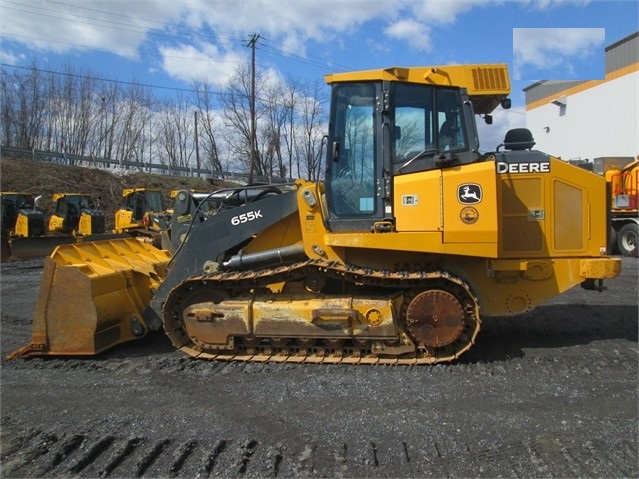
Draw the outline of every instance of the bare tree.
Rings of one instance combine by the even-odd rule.
[[[262,126],[262,144],[263,152],[261,156],[263,169],[271,176],[275,175],[281,177],[286,177],[290,167],[285,165],[282,149],[282,143],[287,144],[284,138],[286,131],[286,124],[288,115],[287,106],[284,96],[284,86],[279,82],[275,83],[271,83],[265,87],[260,96],[260,102],[263,111]]]
[[[229,170],[231,161],[241,170],[248,171],[252,147],[257,153],[253,174],[317,178],[319,173],[321,142],[325,127],[324,108],[325,99],[319,82],[311,85],[292,79],[282,82],[268,78],[265,72],[256,71],[256,119],[259,127],[252,146],[250,103],[252,84],[250,65],[241,64],[220,92],[214,92],[209,83],[195,82],[195,105],[185,97],[158,102],[150,90],[134,83],[129,88],[122,82],[97,78],[90,72],[78,72],[68,64],[62,72],[44,72],[34,63],[31,69],[9,75],[4,72],[0,80],[0,106],[2,143],[8,145],[99,158],[140,161],[149,160],[173,166],[189,167],[197,145],[204,158],[203,165],[215,171]],[[197,144],[195,137],[195,119],[198,129]],[[219,109],[214,105],[216,98],[219,102]]]
[[[214,95],[208,82],[204,81],[200,82],[196,80],[195,84],[197,109],[199,121],[198,127],[201,134],[202,141],[198,142],[204,153],[204,165],[214,171],[222,172],[223,168],[217,143],[215,131],[216,117],[214,110],[213,101]]]
[[[48,137],[52,144],[54,151],[60,151],[72,155],[83,155],[88,152],[88,146],[90,135],[92,129],[93,93],[95,89],[95,81],[91,71],[81,75],[73,69],[72,65],[66,65],[62,75],[52,76],[49,82],[50,86],[47,105],[49,118],[49,124],[53,125],[54,131]]]
[[[321,162],[322,144],[326,122],[324,107],[327,101],[324,85],[318,81],[311,83],[300,84],[299,91],[299,98],[297,102],[298,116],[298,126],[296,130],[296,138],[295,142],[297,155],[302,164],[302,168],[310,180],[317,180],[321,174]],[[304,173],[299,171],[300,177]]]
[[[34,61],[31,67],[23,76],[16,72],[10,75],[3,71],[0,80],[0,103],[2,107],[2,139],[3,144],[24,148],[41,148],[40,143],[47,119],[46,118],[47,84]]]
[[[238,162],[244,170],[248,172],[251,155],[251,123],[250,110],[251,78],[250,67],[246,64],[239,64],[233,76],[228,81],[219,95],[219,99],[225,124],[227,128],[225,136],[232,159]],[[263,83],[263,78],[261,72],[256,72],[256,92],[261,92]],[[254,174],[264,175],[261,160],[257,157]],[[259,142],[256,134],[254,149],[259,154],[260,149],[256,146]],[[260,117],[260,112],[256,110],[256,118]]]
[[[192,113],[190,103],[182,96],[178,96],[177,100],[173,101],[165,101],[162,105],[160,117],[160,132],[158,140],[159,145],[168,160],[169,166],[190,167],[190,161],[194,151]]]
[[[288,163],[287,173],[289,177],[293,177],[293,161],[295,157],[296,174],[300,178],[300,170],[299,157],[295,156],[296,146],[295,142],[296,134],[295,136],[297,118],[296,111],[297,90],[300,84],[299,80],[292,78],[288,78],[283,88],[282,96],[284,119],[283,127],[284,131],[283,140],[286,153],[286,159]]]
[[[18,138],[18,129],[17,113],[19,104],[17,90],[19,82],[15,74],[9,75],[5,70],[0,70],[0,106],[2,113],[2,120],[1,124],[2,132],[2,144],[7,145],[18,145],[17,136]]]
[[[117,149],[119,126],[121,119],[122,110],[120,107],[122,94],[120,85],[118,83],[110,82],[105,84],[101,96],[103,105],[102,108],[103,121],[104,125],[103,131],[104,137],[104,157],[109,158],[117,158]]]
[[[132,161],[142,161],[143,157],[144,139],[144,132],[145,126],[149,120],[150,110],[149,106],[153,103],[150,92],[147,88],[134,84],[124,92],[117,105],[119,121],[116,127],[117,137],[117,142],[114,146],[115,148],[115,156],[120,159]]]

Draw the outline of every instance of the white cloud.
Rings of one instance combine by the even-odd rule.
[[[565,5],[585,5],[589,4],[593,0],[519,0],[520,2],[533,7],[533,9],[541,11]]]
[[[17,65],[27,58],[23,55],[16,55],[8,51],[0,50],[0,63],[11,65]]]
[[[194,0],[187,3],[189,10],[185,17],[194,28],[209,28],[214,31],[230,31],[250,33],[259,32],[268,41],[269,45],[282,48],[283,53],[305,54],[307,40],[313,40],[321,43],[330,40],[337,34],[356,30],[363,24],[374,19],[393,17],[398,8],[394,2],[372,2],[361,0],[348,1],[326,0],[321,2],[292,0],[248,0],[233,2],[222,0]]]
[[[200,44],[197,49],[194,45],[161,46],[159,50],[162,57],[162,67],[171,76],[189,83],[196,79],[205,79],[214,84],[222,84],[234,73],[237,64],[243,62],[246,58],[234,53],[221,52],[214,44]]]
[[[456,0],[452,1],[429,1],[415,2],[412,9],[416,17],[423,21],[434,22],[442,24],[449,24],[456,21],[457,16],[470,10],[476,7],[486,6],[493,2],[482,0]]]
[[[260,33],[266,44],[286,55],[304,56],[309,39],[321,43],[330,41],[343,34],[357,31],[366,21],[393,18],[399,7],[393,2],[369,2],[364,0],[315,2],[292,0],[247,0],[236,2],[224,0],[190,0],[186,2],[171,2],[163,0],[112,0],[106,1],[62,0],[55,2],[44,0],[4,0],[0,23],[0,37],[3,41],[20,43],[39,53],[63,54],[73,52],[105,51],[126,58],[138,60],[142,52],[152,56],[156,50],[170,56],[159,60],[168,73],[182,79],[190,72],[200,74],[203,67],[184,60],[210,57],[227,62],[241,56],[233,53],[243,50],[249,35],[255,32]],[[216,45],[216,53],[201,47],[200,43]],[[224,66],[217,65],[208,68],[224,71]],[[188,49],[184,45],[198,45]]]
[[[403,19],[395,22],[390,25],[384,30],[385,34],[393,38],[403,40],[414,48],[420,50],[429,51],[432,47],[430,40],[430,29],[428,26],[411,19]]]
[[[48,2],[44,0],[25,0],[19,1],[4,0],[0,24],[0,34],[3,39],[21,43],[36,51],[58,53],[65,53],[73,51],[105,50],[127,58],[137,58],[138,48],[147,37],[148,31],[164,23],[157,23],[154,18],[164,22],[171,18],[165,11],[160,15],[156,6],[146,2],[134,2],[127,0],[113,0],[101,5],[96,2],[90,3],[78,0],[66,0],[62,2]]]
[[[526,124],[525,115],[523,111],[523,107],[516,107],[514,104],[512,109],[506,110],[499,107],[492,112],[493,120],[493,125],[488,125],[478,116],[476,116],[477,126],[480,144],[480,151],[484,152],[491,151],[495,151],[496,147],[502,143],[508,130],[515,128],[525,128]]]
[[[187,35],[208,36],[204,40],[212,43],[218,38],[231,37],[237,48],[241,45],[241,39],[254,32],[260,32],[274,48],[281,47],[283,53],[304,54],[307,42],[311,40],[322,43],[334,40],[336,36],[355,32],[365,23],[376,20],[392,22],[387,30],[394,36],[424,49],[430,43],[424,21],[450,22],[458,12],[471,8],[478,1],[428,2],[416,0],[372,2],[367,0],[326,0],[319,2],[292,0],[247,0],[236,2],[224,0],[191,0],[187,2],[168,2],[164,0],[118,0],[88,2],[80,0],[63,0],[55,3],[44,0],[3,0],[3,14],[0,20],[0,36],[22,43],[36,50],[60,53],[93,49],[104,49],[128,58],[135,58],[141,46],[152,35],[180,35],[183,44]],[[416,36],[409,37],[407,27],[411,27]]]
[[[3,10],[0,19],[0,37],[3,41],[24,44],[37,53],[61,53],[103,51],[134,60],[146,60],[159,52],[161,56],[155,63],[177,79],[190,80],[209,70],[225,78],[229,69],[227,63],[244,59],[247,55],[246,43],[251,33],[260,33],[266,46],[286,56],[305,56],[310,42],[325,45],[328,51],[347,46],[353,35],[361,32],[364,25],[371,27],[371,35],[360,40],[371,42],[370,51],[380,51],[395,41],[417,50],[430,52],[433,48],[432,31],[456,23],[459,17],[475,9],[514,3],[535,9],[547,9],[569,2],[579,4],[587,0],[405,0],[383,1],[357,0],[324,0],[320,2],[304,0],[191,0],[179,2],[160,0],[15,0],[2,0]],[[522,45],[521,62],[531,62],[530,58],[547,57]],[[329,54],[326,63],[335,57]]]
[[[592,55],[594,51],[603,52],[605,39],[605,29],[601,28],[513,28],[514,79],[521,79],[522,71],[527,65],[540,69],[552,69],[560,66],[564,70],[570,68],[570,57],[583,58]]]

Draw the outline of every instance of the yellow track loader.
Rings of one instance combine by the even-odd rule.
[[[24,260],[44,257],[52,253],[55,247],[61,245],[120,238],[129,235],[105,233],[105,218],[103,213],[94,203],[90,195],[81,193],[55,193],[52,198],[56,209],[49,219],[46,231],[44,231],[44,221],[43,213],[36,208],[37,201],[32,200],[27,209],[18,209],[15,221],[15,230],[12,235],[8,236],[7,248],[3,239],[3,259]],[[3,210],[12,211],[11,198],[15,197],[24,201],[29,195],[10,193],[3,193]],[[5,237],[4,228],[4,216],[3,219],[3,238]],[[10,214],[7,214],[7,222],[9,223]]]
[[[55,213],[49,218],[48,229],[50,233],[77,236],[85,236],[101,234],[105,234],[105,218],[103,213],[100,209],[95,207],[94,202],[91,196],[87,194],[77,193],[57,193],[53,195],[53,201],[55,205]]]
[[[126,233],[139,238],[145,238],[157,247],[162,247],[162,233],[168,229],[171,215],[164,207],[161,190],[149,188],[129,188],[122,191],[123,201],[122,207],[115,214],[115,224],[114,233]]]
[[[0,215],[2,246],[2,252],[1,257],[3,261],[14,257],[13,255],[12,248],[20,249],[20,244],[24,242],[26,238],[40,237],[46,234],[44,216],[43,212],[36,208],[36,198],[31,193],[17,192],[2,192],[0,195]],[[51,252],[50,248],[47,253]]]
[[[608,219],[605,179],[533,148],[535,142],[527,129],[510,130],[496,150],[480,154],[475,115],[488,119],[497,106],[509,107],[510,86],[506,64],[395,68],[327,75],[332,91],[324,180],[318,183],[301,180],[289,185],[222,190],[209,195],[223,206],[214,216],[202,213],[199,199],[186,190],[176,194],[171,226],[172,258],[152,256],[160,250],[133,250],[131,240],[59,247],[48,260],[35,316],[32,342],[10,357],[52,354],[92,354],[151,330],[164,330],[176,348],[193,357],[220,360],[368,364],[427,364],[456,360],[476,342],[483,317],[523,313],[575,286],[603,292],[603,281],[620,273],[620,259],[607,256]],[[80,291],[67,278],[73,277],[85,285]]]

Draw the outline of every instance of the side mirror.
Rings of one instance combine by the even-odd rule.
[[[493,119],[492,115],[487,114],[484,116],[484,120],[487,125],[492,125],[493,121]]]
[[[502,108],[505,109],[510,109],[512,104],[512,103],[510,98],[504,98],[506,99],[502,99],[500,103]]]

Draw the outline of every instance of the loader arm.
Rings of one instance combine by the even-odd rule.
[[[169,265],[169,272],[151,301],[151,307],[156,315],[149,325],[150,329],[160,329],[162,325],[162,314],[163,305],[172,289],[189,277],[204,273],[204,267],[207,262],[217,263],[223,261],[230,253],[235,253],[239,246],[261,231],[294,213],[298,210],[296,189],[285,190],[278,194],[271,188],[269,194],[239,207],[223,210],[212,216],[198,214],[196,202],[192,201],[191,194],[187,191],[182,191],[176,195],[173,215],[171,236],[174,254]]]

